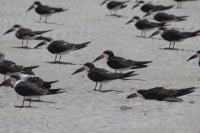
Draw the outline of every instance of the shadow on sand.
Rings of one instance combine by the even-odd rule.
[[[68,62],[61,62],[58,61],[54,62],[46,62],[44,63],[54,64],[67,65],[84,65],[82,64],[76,64]]]
[[[14,47],[12,48],[24,49],[33,49],[29,47],[24,47],[26,46],[22,47]]]
[[[173,48],[167,48],[169,47],[165,48],[158,48],[161,50],[168,50],[181,51],[186,51],[190,52],[188,51],[193,52],[197,52],[193,50],[180,49],[176,48],[171,49]]]
[[[52,24],[59,25],[57,23],[45,22],[40,22],[36,21],[35,23],[41,23],[48,24]]]
[[[126,17],[121,15],[113,14],[112,15],[108,15],[106,16],[111,17],[124,18],[128,18]]]

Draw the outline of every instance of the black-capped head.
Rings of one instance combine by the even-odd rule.
[[[138,1],[139,4],[144,4],[146,2],[142,1]]]
[[[140,17],[136,16],[134,16],[133,19],[140,20]]]
[[[38,1],[34,1],[36,2],[32,3],[38,6],[43,5]]]
[[[0,53],[0,58],[5,58],[5,55],[2,53]]]
[[[112,51],[108,50],[104,51],[103,53],[106,58],[106,54],[107,55],[109,59],[109,57],[114,57],[114,53]]]
[[[23,72],[23,74],[34,75],[35,75],[33,71],[31,70],[25,70],[27,71]]]
[[[16,80],[17,81],[21,79],[19,75],[15,74],[11,75],[10,74],[10,78],[12,78]]]
[[[21,25],[17,24],[16,24],[12,27],[15,28],[21,28]]]
[[[84,64],[84,67],[88,67],[90,69],[95,68],[94,64],[89,62],[88,62]]]

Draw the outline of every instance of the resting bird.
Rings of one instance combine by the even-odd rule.
[[[128,98],[132,98],[139,97],[146,100],[156,100],[160,101],[175,102],[180,102],[184,100],[181,99],[176,97],[178,97],[183,96],[191,93],[194,92],[195,87],[186,88],[182,89],[166,89],[163,87],[156,87],[151,89],[145,90],[139,90],[135,93],[132,94],[127,97]]]

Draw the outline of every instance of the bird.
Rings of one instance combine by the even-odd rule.
[[[44,23],[47,23],[47,17],[48,17],[55,13],[63,12],[69,9],[58,8],[52,7],[51,7],[44,5],[42,5],[39,1],[35,1],[29,8],[27,11],[27,12],[34,8],[35,8],[35,12],[40,15],[40,21],[38,22],[41,22],[41,17],[46,17],[46,21],[45,19]]]
[[[0,84],[0,87],[4,85],[5,84],[9,83],[13,84],[15,91],[20,95],[24,97],[22,104],[21,108],[22,107],[23,107],[25,100],[29,100],[30,101],[29,106],[30,107],[32,99],[33,98],[38,98],[44,95],[60,94],[58,93],[51,93],[50,91],[43,89],[37,85],[33,83],[25,81],[22,81],[19,75],[13,74],[15,75],[10,75],[10,77]]]
[[[53,30],[51,29],[52,30],[38,31],[32,31],[32,30],[27,28],[23,28],[21,25],[17,24],[15,24],[12,28],[5,32],[3,35],[7,34],[13,31],[15,31],[15,35],[17,38],[22,40],[22,48],[23,46],[23,40],[27,40],[26,46],[26,48],[28,44],[28,40],[42,40],[46,37],[42,37],[41,34],[51,31]]]
[[[101,83],[100,86],[99,92],[100,90],[101,92],[102,83],[107,83],[113,81],[111,80],[121,79],[134,76],[138,75],[139,74],[134,74],[133,75],[134,71],[128,72],[123,74],[119,73],[113,73],[108,71],[104,69],[96,68],[93,63],[88,62],[86,63],[85,63],[83,67],[80,68],[70,75],[72,75],[86,70],[87,75],[89,79],[95,82],[96,82],[95,89],[94,89],[96,92],[97,83]]]
[[[182,4],[182,2],[193,1],[198,1],[196,0],[175,0],[173,1],[178,2],[177,5],[177,9],[180,8],[181,8]]]
[[[194,87],[187,88],[181,89],[166,89],[163,87],[154,87],[156,88],[152,88],[147,90],[139,90],[135,93],[132,94],[127,97],[128,98],[132,98],[139,97],[146,100],[155,100],[160,101],[175,102],[179,102],[183,101],[182,99],[178,98],[176,97],[178,97],[189,94],[195,91],[196,88]]]
[[[160,5],[156,5],[148,3],[146,3],[143,1],[138,1],[136,5],[134,5],[132,9],[136,8],[136,7],[140,6],[141,11],[146,12],[148,12],[153,9],[160,10],[158,11],[167,10],[173,8],[174,5],[166,6]]]
[[[101,6],[105,4],[106,3],[107,3],[107,7],[110,11],[110,15],[112,15],[112,11],[116,12],[114,14],[115,16],[116,14],[116,13],[117,10],[125,8],[127,5],[124,4],[130,1],[130,0],[122,2],[113,1],[109,0],[104,0],[101,5]]]
[[[151,37],[156,35],[160,33],[161,37],[165,40],[170,42],[169,48],[169,50],[172,42],[173,44],[173,48],[171,49],[173,49],[176,42],[180,42],[184,40],[185,39],[193,37],[198,36],[200,35],[200,30],[199,30],[192,32],[183,32],[173,29],[168,29],[165,27],[159,27],[161,28],[157,28],[159,29],[153,33],[149,38],[151,38]]]
[[[198,57],[199,59],[199,67],[200,65],[200,50],[196,52],[197,53],[193,55],[186,61],[189,61],[193,59]]]
[[[36,46],[35,48],[37,48],[43,45],[46,45],[48,51],[51,53],[56,55],[55,58],[55,63],[56,61],[57,55],[60,55],[59,61],[59,63],[61,59],[61,55],[63,55],[67,54],[72,51],[81,49],[87,46],[87,44],[91,43],[92,42],[87,42],[79,44],[74,44],[66,42],[62,40],[55,41],[54,42],[52,38],[45,38],[44,41],[43,41]]]
[[[0,53],[0,74],[3,74],[4,75],[4,79],[6,79],[6,75],[7,76],[14,74],[19,74],[26,70],[27,70],[33,69],[38,67],[40,66],[35,66],[25,67],[18,65],[11,61],[6,60],[5,55],[2,53]]]
[[[177,16],[170,14],[169,14],[162,12],[158,12],[158,10],[153,9],[149,11],[144,17],[149,16],[147,15],[151,15],[151,17],[155,20],[159,22],[172,22],[185,21],[188,16]]]
[[[145,37],[146,31],[149,31],[154,29],[155,28],[166,26],[168,26],[165,22],[163,23],[159,23],[151,22],[146,19],[141,19],[137,16],[134,17],[129,21],[126,23],[126,25],[132,22],[136,23],[135,24],[135,26],[137,29],[142,31],[141,36],[141,37]]]
[[[108,50],[105,51],[93,61],[93,63],[105,57],[107,61],[107,64],[110,68],[115,69],[115,74],[117,70],[120,70],[122,74],[122,70],[135,69],[149,67],[145,64],[151,63],[153,61],[133,61],[129,59],[128,60],[121,57],[114,56],[114,53],[112,51]]]

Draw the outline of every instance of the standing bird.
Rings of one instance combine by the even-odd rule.
[[[198,36],[200,35],[200,30],[192,32],[181,32],[177,30],[172,29],[168,29],[164,27],[160,27],[159,29],[152,34],[149,38],[151,38],[151,37],[156,35],[160,33],[161,37],[165,40],[170,42],[169,48],[169,50],[172,42],[173,44],[173,48],[171,49],[173,49],[176,42],[180,42],[184,40],[185,39],[193,37]]]
[[[104,51],[102,55],[98,56],[93,62],[93,63],[105,57],[107,61],[107,64],[110,68],[115,69],[115,74],[117,70],[120,70],[122,74],[122,70],[135,69],[149,67],[145,64],[151,63],[153,61],[133,61],[129,59],[130,60],[125,59],[121,57],[114,56],[114,53],[112,51],[108,50]]]
[[[35,48],[39,47],[43,45],[46,45],[47,48],[50,53],[55,54],[56,54],[55,59],[55,63],[56,61],[57,55],[60,55],[59,63],[61,59],[61,55],[64,55],[69,53],[69,52],[84,48],[84,47],[88,46],[86,45],[92,42],[87,42],[79,44],[73,44],[66,42],[62,40],[58,41],[53,41],[53,39],[51,38],[45,38],[43,42],[39,43]]]
[[[22,108],[23,107],[25,100],[29,100],[30,101],[29,106],[30,108],[32,98],[38,98],[44,95],[49,95],[53,94],[51,93],[47,90],[43,89],[37,85],[33,83],[25,81],[22,81],[19,75],[11,75],[10,77],[0,84],[0,86],[4,86],[3,85],[8,83],[12,83],[16,92],[20,95],[24,97],[22,104]],[[55,94],[57,94],[56,92]]]
[[[200,50],[195,53],[197,54],[192,55],[187,61],[191,60],[198,57],[199,59],[199,63],[198,63],[200,67]]]
[[[41,22],[41,17],[46,17],[45,23],[47,23],[47,17],[51,16],[52,14],[62,12],[67,10],[69,9],[57,8],[51,7],[44,5],[43,5],[39,2],[37,1],[32,4],[34,5],[31,5],[27,11],[27,12],[32,9],[35,8],[35,12],[40,15],[40,21],[38,22]]]
[[[149,31],[154,29],[155,28],[161,27],[164,26],[169,26],[165,24],[167,23],[159,23],[151,22],[145,19],[141,19],[137,16],[134,16],[136,17],[132,17],[134,18],[132,19],[126,23],[126,25],[132,22],[136,23],[135,24],[135,26],[137,29],[142,31],[141,36],[141,37],[145,37],[146,31]],[[144,32],[144,36],[143,34]]]
[[[17,65],[13,62],[11,61],[6,60],[5,55],[2,53],[0,53],[0,74],[3,74],[4,75],[4,79],[6,79],[6,75],[7,76],[14,74],[19,74],[27,70],[30,70],[38,67],[40,66],[35,66],[25,67]]]
[[[134,5],[132,9],[134,9],[136,7],[140,6],[140,9],[144,12],[148,12],[153,9],[159,10],[159,11],[171,9],[174,5],[167,6],[159,5],[155,5],[148,3],[143,2],[145,1],[138,1],[136,5]]]
[[[123,5],[126,3],[130,1],[130,0],[122,2],[118,2],[109,0],[104,0],[102,4],[101,5],[101,6],[106,3],[107,3],[107,7],[110,11],[110,15],[112,15],[112,11],[116,12],[114,14],[115,16],[116,14],[116,13],[117,10],[125,8],[127,5]]]
[[[177,8],[179,8],[180,9],[182,5],[182,2],[193,1],[198,1],[196,0],[174,0],[175,2],[179,2],[177,4]]]
[[[189,17],[187,16],[177,16],[169,14],[162,12],[158,12],[157,10],[153,9],[149,11],[144,17],[149,16],[147,15],[151,15],[151,17],[155,20],[159,22],[174,22],[187,20],[185,18]]]
[[[156,100],[160,101],[175,102],[179,102],[183,101],[182,99],[178,98],[176,97],[178,97],[189,94],[193,92],[194,92],[195,87],[186,88],[182,89],[166,89],[163,87],[156,87],[151,89],[145,90],[139,90],[135,93],[132,94],[127,97],[128,98],[132,98],[139,97],[146,100]]]
[[[96,82],[95,89],[93,90],[96,90],[97,84],[97,83],[101,83],[100,85],[100,89],[98,90],[101,90],[102,84],[103,83],[107,83],[113,80],[120,79],[121,79],[134,76],[135,76],[139,74],[132,74],[135,72],[133,71],[126,73],[122,74],[118,73],[113,73],[108,71],[104,69],[96,68],[93,64],[88,62],[89,63],[85,63],[83,67],[80,68],[70,75],[72,75],[86,70],[87,75],[89,79],[95,82]]]
[[[22,48],[23,46],[23,40],[27,40],[27,41],[26,48],[28,44],[28,40],[42,40],[46,37],[42,37],[41,34],[51,31],[53,30],[51,29],[52,30],[40,31],[33,31],[27,28],[24,28],[20,25],[17,24],[13,26],[14,27],[10,29],[3,34],[4,35],[13,31],[15,31],[15,35],[17,38],[22,40]]]

